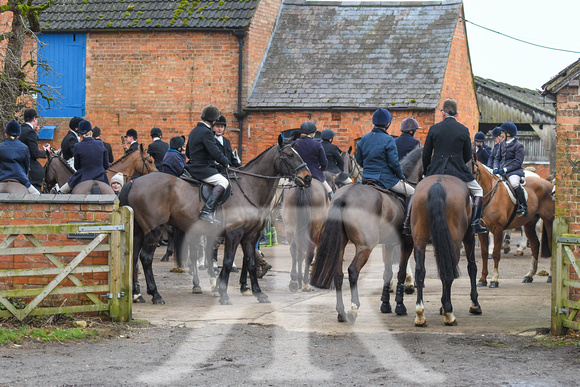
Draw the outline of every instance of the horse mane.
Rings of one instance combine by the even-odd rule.
[[[110,167],[120,162],[128,157],[133,154],[133,153],[139,151],[137,150],[133,150],[128,153],[122,156],[122,157],[110,164]]]
[[[245,169],[251,165],[253,163],[265,153],[271,149],[273,147],[279,145],[277,144],[276,144],[269,147],[256,156],[251,160],[239,169]]]
[[[411,175],[415,167],[419,161],[422,157],[422,147],[418,147],[410,152],[401,160],[400,164],[404,175],[408,177]]]
[[[54,155],[49,159],[49,163],[53,158],[58,158],[66,167],[73,175],[75,172],[75,171],[61,155]]]

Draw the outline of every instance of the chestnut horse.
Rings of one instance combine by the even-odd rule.
[[[328,200],[328,196],[321,181],[314,179],[309,188],[296,187],[283,191],[282,210],[282,215],[292,258],[291,280],[288,288],[294,293],[301,288],[303,292],[312,290],[308,284],[309,270],[314,254],[314,249],[326,219]]]
[[[478,314],[482,313],[478,300],[476,281],[477,270],[474,253],[475,240],[470,225],[472,207],[469,191],[465,183],[456,177],[445,175],[432,175],[420,181],[416,187],[411,214],[411,225],[416,268],[415,275],[417,291],[415,326],[427,326],[424,313],[423,294],[425,275],[425,250],[430,239],[433,244],[439,276],[442,283],[442,306],[440,311],[444,316],[444,324],[455,326],[456,322],[451,301],[451,289],[453,280],[459,276],[458,264],[460,257],[460,250],[462,242],[466,252],[471,288],[470,294],[472,303],[470,313]],[[397,315],[406,310],[402,301],[397,303],[396,311]]]
[[[187,240],[194,241],[196,235],[206,235],[208,239],[207,245],[211,247],[215,238],[225,232],[225,241],[223,267],[217,282],[221,304],[231,304],[227,292],[227,285],[237,246],[241,241],[245,259],[250,260],[248,265],[253,293],[260,302],[269,302],[268,298],[260,289],[257,279],[255,260],[255,245],[259,226],[263,225],[264,215],[268,210],[275,193],[278,182],[281,177],[292,178],[300,187],[310,184],[311,176],[306,165],[291,145],[284,145],[280,135],[278,144],[267,149],[239,170],[234,170],[234,177],[231,183],[232,195],[221,207],[223,218],[222,225],[200,221],[199,216],[204,203],[199,197],[199,187],[195,187],[181,179],[169,174],[162,173],[143,176],[124,186],[120,196],[121,205],[128,205],[133,208],[135,221],[134,234],[134,248],[133,299],[141,301],[137,273],[137,263],[140,258],[147,285],[147,292],[152,298],[153,304],[164,304],[163,300],[157,289],[152,269],[153,256],[163,225],[167,223],[191,235]],[[215,276],[211,262],[211,254],[206,254],[206,266],[211,280],[215,281]],[[194,282],[197,276],[194,272]]]
[[[483,219],[488,229],[494,236],[494,247],[492,255],[494,262],[493,275],[488,287],[499,287],[499,264],[501,256],[501,244],[504,230],[516,228],[522,226],[529,241],[532,254],[532,258],[530,271],[525,275],[523,282],[532,282],[537,269],[538,256],[541,251],[541,257],[550,257],[552,245],[552,227],[555,215],[555,202],[552,196],[553,185],[548,181],[538,177],[527,177],[524,187],[528,195],[527,203],[528,207],[528,217],[517,217],[513,215],[515,207],[510,198],[507,189],[498,176],[492,174],[491,170],[479,162],[474,165],[474,175],[484,191]],[[487,278],[488,272],[487,263],[488,259],[489,233],[479,234],[482,260],[482,272],[477,286],[487,286]],[[540,218],[543,222],[541,244],[535,231],[536,224]]]

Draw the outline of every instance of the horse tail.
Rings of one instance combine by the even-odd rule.
[[[95,181],[91,187],[91,189],[90,193],[93,194],[101,194],[101,190],[99,184],[96,182]]]
[[[454,258],[456,253],[453,240],[450,231],[446,215],[446,192],[440,180],[430,187],[428,194],[428,200],[427,204],[429,215],[430,227],[439,275],[443,283],[451,281],[459,276],[458,262],[454,262]]]
[[[310,284],[316,287],[326,289],[330,288],[335,277],[338,271],[338,266],[341,259],[340,254],[344,238],[346,238],[343,221],[343,211],[345,204],[344,196],[336,199],[328,214],[328,218],[318,245],[316,256],[310,279]]]
[[[542,227],[541,246],[540,251],[541,249],[541,257],[544,258],[548,258],[552,256],[552,246],[550,242],[549,244],[549,237],[545,224],[545,222],[543,222]]]
[[[124,206],[129,205],[128,195],[129,195],[133,182],[129,181],[125,184],[124,184],[119,194],[119,198],[120,206]]]

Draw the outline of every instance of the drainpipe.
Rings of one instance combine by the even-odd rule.
[[[237,107],[237,111],[233,114],[238,121],[238,126],[239,130],[238,135],[238,155],[242,161],[242,145],[243,123],[244,120],[247,115],[242,109],[243,69],[243,50],[245,39],[247,35],[247,31],[243,30],[236,30],[232,33],[238,38],[239,47],[238,56],[239,63],[238,64],[238,90]]]

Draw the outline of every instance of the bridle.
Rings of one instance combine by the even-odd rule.
[[[143,174],[142,172],[146,169],[147,173],[151,173],[152,172],[149,166],[148,167],[148,163],[150,163],[149,159],[153,157],[152,156],[148,154],[147,156],[144,156],[142,152],[140,150],[136,150],[135,152],[139,152],[140,156],[141,156],[142,164],[141,170],[136,172]],[[109,168],[108,171],[110,171],[114,173],[114,174],[121,173],[122,173],[124,177],[126,177],[131,178],[132,176],[127,175],[119,171]]]
[[[498,190],[499,186],[500,179],[494,175],[490,173],[490,179],[495,180],[495,184],[491,183],[491,187],[488,193],[484,195],[483,210],[487,207],[494,197]],[[477,181],[480,180],[481,171],[478,163],[472,161],[471,171]]]

